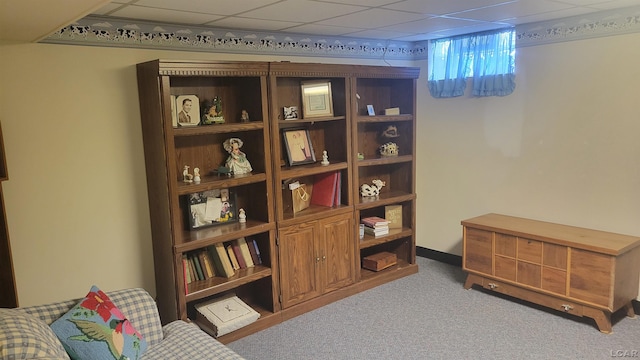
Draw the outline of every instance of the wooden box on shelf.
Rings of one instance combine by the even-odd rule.
[[[387,268],[397,264],[397,256],[395,253],[385,252],[381,252],[368,256],[364,257],[362,262],[362,266],[366,269],[374,271],[379,271]]]

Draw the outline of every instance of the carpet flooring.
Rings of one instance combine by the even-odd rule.
[[[640,358],[640,315],[633,319],[617,313],[613,317],[613,334],[601,334],[591,319],[572,316],[476,288],[465,290],[463,284],[466,277],[461,268],[418,256],[419,273],[371,289],[312,311],[231,343],[227,345],[248,360],[355,359],[589,359]]]

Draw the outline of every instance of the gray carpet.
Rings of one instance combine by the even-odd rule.
[[[614,313],[613,334],[600,333],[591,319],[574,317],[476,289],[464,290],[463,285],[466,276],[460,268],[432,260],[418,257],[419,273],[366,291],[302,315],[229,344],[230,348],[249,360],[276,359],[280,360],[321,359],[589,359],[640,358],[640,316],[633,319]]]

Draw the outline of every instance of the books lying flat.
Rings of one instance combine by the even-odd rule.
[[[364,229],[365,234],[367,234],[375,236],[380,236],[389,234],[389,228],[385,226],[386,227],[371,228],[373,227],[365,226]]]
[[[367,226],[375,228],[378,227],[386,227],[389,225],[389,221],[383,218],[375,216],[371,216],[369,217],[365,217],[361,219],[361,223]]]
[[[254,310],[234,294],[229,296],[198,304],[195,307],[197,311],[197,322],[215,337],[219,337],[224,335],[257,321],[260,316],[260,314]]]

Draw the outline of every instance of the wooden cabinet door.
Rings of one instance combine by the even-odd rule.
[[[342,216],[324,219],[319,222],[319,227],[322,234],[322,249],[321,253],[322,273],[322,284],[323,292],[329,292],[353,283],[355,278],[354,247],[352,239],[352,234],[353,230],[351,218],[346,218]]]
[[[279,256],[282,304],[283,309],[317,296],[321,294],[320,283],[320,274],[321,258],[317,240],[318,234],[317,225],[316,221],[293,225],[279,230]]]

